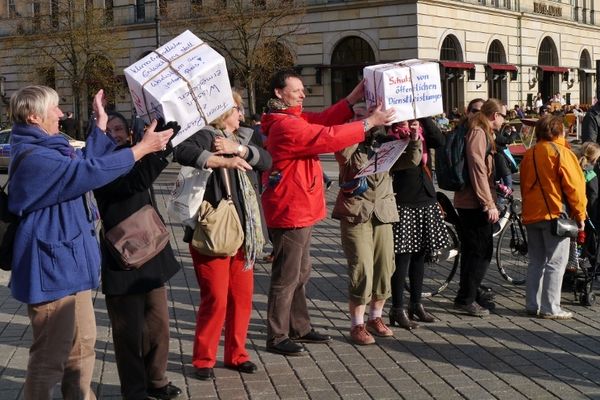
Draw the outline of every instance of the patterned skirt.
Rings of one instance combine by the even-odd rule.
[[[394,244],[394,252],[397,254],[418,252],[424,249],[428,254],[435,250],[445,248],[450,246],[450,242],[447,229],[444,223],[441,211],[439,205],[436,203],[422,207],[414,207],[398,206],[399,222],[393,224]]]

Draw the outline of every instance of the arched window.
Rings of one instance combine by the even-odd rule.
[[[588,51],[584,49],[581,54],[579,64],[579,75],[580,95],[579,104],[591,104],[593,95],[593,84],[592,82],[593,74],[588,72],[592,67],[592,63],[590,55]]]
[[[487,62],[490,63],[506,64],[506,53],[504,48],[502,44],[499,40],[493,40],[490,46],[488,53]]]
[[[538,59],[538,65],[558,66],[558,53],[555,45],[553,40],[549,37],[545,37],[542,42],[540,46],[539,54]]]
[[[332,54],[331,64],[332,84],[331,82],[332,96],[332,103],[335,103],[350,93],[351,91],[362,78],[362,71],[365,66],[375,62],[375,55],[370,45],[362,38],[355,36],[350,36],[341,40],[336,46]]]
[[[555,93],[560,91],[560,74],[553,71],[539,70],[538,71],[539,92],[541,92],[543,101],[547,102]],[[553,39],[549,37],[545,37],[541,43],[538,55],[538,65],[545,66],[558,66],[559,62],[557,49]]]
[[[488,97],[492,98],[496,98],[502,101],[503,103],[508,104],[508,98],[507,87],[508,75],[506,70],[494,70],[486,67],[486,75],[488,86]],[[487,62],[493,64],[506,64],[507,60],[506,54],[503,44],[498,40],[493,40],[488,51]]]
[[[440,55],[440,60],[463,61],[462,56],[462,50],[459,42],[457,38],[453,35],[448,35],[444,40],[442,44]]]
[[[440,74],[442,83],[442,94],[444,109],[447,115],[456,112],[460,113],[464,111],[464,70],[456,68],[448,68],[441,66]],[[459,40],[453,35],[449,35],[443,40],[440,52],[440,61],[463,61],[463,53]]]

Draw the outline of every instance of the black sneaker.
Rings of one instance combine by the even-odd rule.
[[[468,314],[472,316],[482,317],[487,316],[490,314],[488,309],[484,308],[481,306],[476,302],[472,302],[472,303],[466,305],[455,303],[455,308],[464,311]]]
[[[160,388],[155,388],[147,390],[149,397],[159,400],[166,400],[173,399],[177,397],[182,393],[181,389],[173,385],[170,381],[168,384]]]

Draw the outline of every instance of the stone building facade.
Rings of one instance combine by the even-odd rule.
[[[545,99],[559,91],[572,104],[590,104],[594,99],[596,87],[595,59],[600,58],[600,0],[306,0],[301,32],[291,41],[296,66],[303,76],[308,93],[306,108],[319,108],[331,104],[348,93],[361,77],[363,67],[370,64],[417,58],[439,62],[442,81],[445,110],[462,109],[472,97],[496,97],[508,104],[529,105],[539,91]],[[157,31],[163,43],[186,28],[185,21],[193,18],[192,7],[203,0],[160,0],[160,2],[139,0],[84,0],[89,7],[104,7],[116,34],[120,34],[119,53],[113,60],[115,74],[120,75],[125,67],[156,46]],[[10,38],[28,33],[35,29],[36,15],[53,15],[60,0],[0,0],[0,98],[5,109],[7,97],[20,86],[31,82],[48,83],[48,75],[63,97],[64,108],[68,110],[71,99],[70,86],[58,66],[44,66],[46,73],[25,74],[27,62],[14,56]],[[128,96],[119,96],[116,100],[118,110],[127,113],[131,110]],[[157,26],[155,18],[157,8],[161,17]],[[30,40],[45,40],[33,35]]]

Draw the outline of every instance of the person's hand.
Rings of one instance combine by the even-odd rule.
[[[357,103],[362,99],[364,98],[364,79],[359,82],[348,96],[346,96],[346,99],[350,105],[353,105]]]
[[[487,216],[488,222],[492,223],[496,223],[499,219],[499,213],[498,209],[494,207],[487,210]]]
[[[243,159],[239,157],[225,157],[218,155],[211,155],[206,162],[206,168],[226,168],[237,169],[243,171],[247,171],[252,170],[252,167]]]
[[[381,110],[382,106],[381,104],[378,104],[376,108],[372,112],[366,119],[368,123],[369,128],[378,126],[387,125],[391,124],[395,117],[395,110],[393,109],[388,110],[384,111]]]
[[[585,221],[577,221],[577,223],[579,231],[584,231],[585,229]]]
[[[156,132],[157,121],[153,120],[151,124],[147,128],[140,142],[133,146],[132,149],[136,161],[148,154],[165,149],[167,144],[173,133],[173,129],[168,129],[160,132]]]
[[[414,141],[420,138],[419,137],[418,133],[420,126],[420,122],[417,120],[415,120],[410,123],[410,140],[413,141]]]
[[[98,128],[105,132],[107,127],[108,116],[105,110],[105,98],[103,89],[100,89],[94,97],[93,102],[93,110],[95,114],[96,118],[96,124]]]
[[[238,155],[239,143],[235,142],[231,140],[221,136],[216,136],[213,142],[214,149],[217,155],[229,154],[233,154]]]

